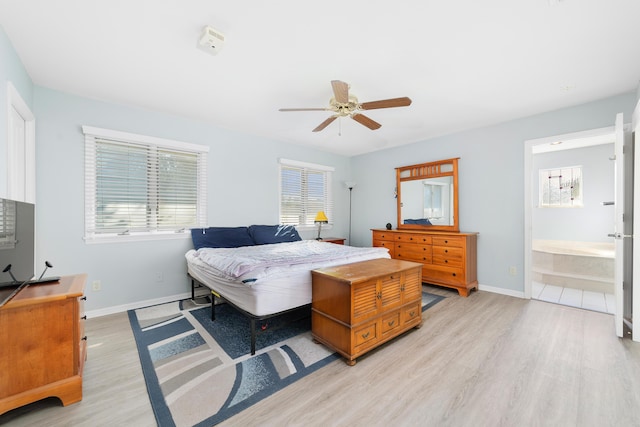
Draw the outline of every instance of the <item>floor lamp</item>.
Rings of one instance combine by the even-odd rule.
[[[355,182],[345,181],[345,185],[349,190],[349,220],[348,239],[348,243],[351,247],[351,235],[352,213],[352,191],[356,184]]]

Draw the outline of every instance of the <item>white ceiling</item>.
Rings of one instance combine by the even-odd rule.
[[[553,110],[635,90],[640,78],[640,0],[397,0],[306,1],[294,0],[109,0],[0,0],[0,22],[35,84],[91,98],[141,107],[206,121],[218,126],[271,139],[307,145],[345,155],[354,155]],[[412,106],[364,112],[383,126],[374,132],[348,118],[337,120],[320,133],[310,131],[331,115],[327,112],[278,112],[281,107],[327,107],[332,94],[330,80],[347,81],[361,102],[405,96],[412,98]],[[209,55],[196,47],[203,26],[210,25],[225,35],[227,41],[219,55]]]

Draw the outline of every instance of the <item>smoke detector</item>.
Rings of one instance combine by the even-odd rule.
[[[219,31],[209,26],[204,26],[202,34],[199,40],[199,44],[200,48],[214,55],[218,53],[222,48],[225,42],[225,38],[223,34]]]

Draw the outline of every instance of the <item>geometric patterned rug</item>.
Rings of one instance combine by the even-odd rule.
[[[341,357],[324,346],[312,342],[310,317],[291,314],[265,320],[257,325],[263,330],[256,336],[256,355],[250,356],[250,327],[248,319],[227,304],[216,305],[216,321],[211,321],[211,304],[203,300],[201,305],[189,299],[128,311],[129,318],[136,342],[144,376],[157,424],[162,427],[177,426],[212,426],[236,414],[299,379]],[[423,292],[423,312],[444,297]]]

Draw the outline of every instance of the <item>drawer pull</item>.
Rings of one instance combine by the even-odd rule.
[[[410,236],[409,240],[413,240],[412,236],[411,238]]]
[[[410,311],[409,314],[410,317],[414,317],[415,315],[415,311]]]
[[[370,333],[371,332],[366,332],[366,333],[361,335],[363,339],[365,339],[369,337]]]
[[[448,240],[445,240],[445,244],[448,244]]]
[[[381,293],[382,292],[378,292],[376,296],[378,298],[376,299],[380,299],[382,298]]]
[[[455,278],[456,274],[456,273],[452,273],[452,274]]]
[[[388,322],[388,326],[390,327],[394,326],[395,322],[395,320],[392,320]]]
[[[445,260],[445,263],[448,263],[448,260]]]
[[[448,253],[448,250],[446,248],[444,252],[447,253]]]

